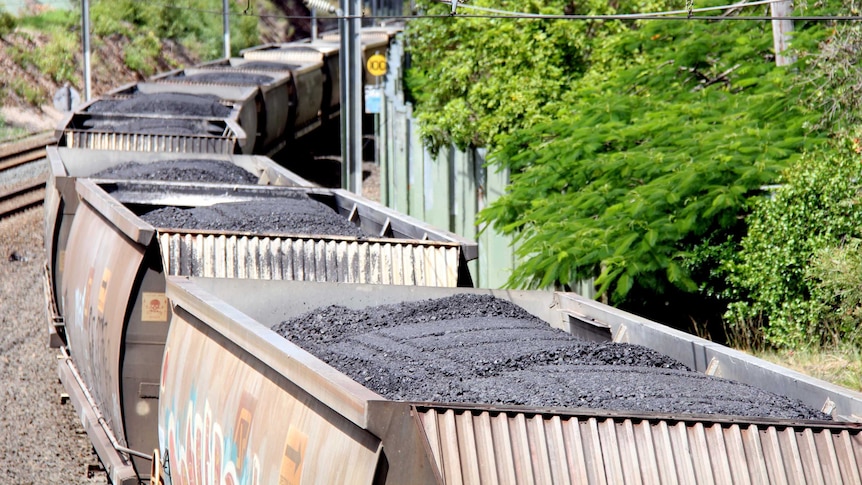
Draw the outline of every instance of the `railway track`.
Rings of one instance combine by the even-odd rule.
[[[45,165],[46,152],[45,147],[57,141],[52,132],[44,132],[0,145],[0,220],[21,211],[42,204],[44,200],[45,190],[45,184],[48,174]]]

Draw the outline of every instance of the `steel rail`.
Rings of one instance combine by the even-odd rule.
[[[51,132],[44,132],[0,144],[0,172],[13,169],[30,163],[34,163],[46,158],[46,146],[56,142],[56,136]],[[0,220],[22,211],[43,204],[47,174],[43,174],[8,187],[0,187]]]

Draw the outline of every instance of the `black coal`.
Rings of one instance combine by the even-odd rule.
[[[150,94],[136,93],[132,97],[123,99],[101,99],[90,105],[87,111],[93,113],[151,114],[159,114],[196,117],[224,118],[230,115],[231,109],[220,102],[218,97],[210,95],[198,95],[182,93],[154,93]]]
[[[275,78],[267,75],[241,72],[219,71],[200,73],[186,75],[182,73],[174,78],[185,82],[196,83],[227,84],[250,85],[265,85],[271,83]]]
[[[298,68],[298,65],[271,61],[249,61],[237,67],[243,69],[253,70],[276,71],[292,70]]]
[[[283,197],[231,203],[224,203],[185,209],[177,207],[166,207],[154,210],[140,216],[155,227],[165,228],[202,230],[223,230],[264,234],[319,235],[356,237],[361,238],[366,236],[359,228],[322,203],[314,200],[300,192],[294,197]]]
[[[242,184],[256,184],[260,178],[240,167],[225,160],[195,159],[177,159],[146,163],[129,161],[93,174],[91,178],[119,179],[132,180],[152,180],[175,181],[221,183]]]
[[[90,130],[111,133],[131,133],[161,135],[210,136],[223,134],[224,128],[204,120],[166,118],[162,119],[142,118],[97,118],[84,121],[83,127]]]
[[[811,409],[798,402],[743,384],[694,372],[673,359],[639,345],[588,342],[551,327],[511,303],[485,295],[460,294],[449,298],[371,307],[359,310],[336,306],[322,308],[274,326],[273,330],[382,396],[399,400],[524,405],[540,407],[583,407],[622,411],[753,416],[793,419],[830,419],[827,415]]]

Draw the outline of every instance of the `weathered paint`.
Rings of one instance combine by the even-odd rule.
[[[163,456],[169,456],[171,481],[174,485],[234,483],[240,485],[319,483],[372,483],[380,452],[380,444],[377,438],[322,403],[311,394],[274,369],[264,369],[261,361],[188,312],[177,309],[173,317],[164,355],[159,427],[160,446]]]

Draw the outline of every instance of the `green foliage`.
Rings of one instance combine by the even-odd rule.
[[[22,128],[8,125],[5,119],[0,115],[0,141],[13,139],[24,135],[28,132]],[[0,91],[0,101],[4,96],[1,89]]]
[[[720,255],[728,253],[742,231],[741,219],[760,186],[774,181],[780,172],[804,150],[814,148],[823,141],[806,129],[818,118],[799,101],[806,96],[805,86],[795,86],[790,70],[776,67],[771,57],[772,39],[770,25],[744,22],[648,22],[605,38],[591,54],[609,61],[595,64],[580,78],[570,80],[570,89],[559,95],[561,102],[547,105],[555,110],[555,120],[515,132],[502,139],[491,160],[510,169],[511,181],[507,194],[481,212],[480,219],[517,238],[520,263],[509,282],[515,286],[543,287],[597,276],[599,294],[609,293],[619,304],[635,284],[660,293],[674,287],[691,292],[710,287]],[[726,247],[710,249],[702,244],[705,239]]]
[[[413,68],[407,75],[408,91],[414,95],[423,138],[433,150],[452,143],[462,147],[470,145],[494,147],[503,134],[555,118],[557,108],[553,107],[574,79],[580,78],[594,62],[609,62],[596,52],[597,40],[628,29],[626,24],[619,22],[584,22],[465,18],[415,20],[408,24],[407,29]],[[550,0],[543,2],[516,0],[502,4],[507,10],[556,14],[566,11],[576,14],[624,13],[644,9],[661,10],[672,2],[657,0],[615,6],[600,0],[589,0],[575,4],[566,0]],[[448,6],[426,0],[420,3],[429,14],[446,14]],[[500,8],[499,1],[479,0],[470,5]]]
[[[862,345],[862,280],[862,239],[850,238],[837,246],[824,248],[815,253],[806,274],[807,279],[813,282],[813,295],[822,305],[823,310],[820,325],[824,330],[823,340],[832,345],[842,342],[852,343],[858,346]]]
[[[162,47],[161,42],[151,30],[142,35],[138,35],[132,39],[131,43],[125,46],[123,52],[125,64],[130,68],[146,76],[154,75],[156,67],[152,59],[157,59]]]
[[[223,37],[222,2],[215,0],[188,0],[178,4],[171,4],[125,0],[102,0],[93,3],[91,14],[94,34],[105,37],[117,34],[133,39],[133,43],[141,42],[140,46],[147,49],[146,53],[125,53],[126,59],[137,65],[150,66],[153,62],[147,62],[147,55],[151,54],[149,40],[138,41],[136,38],[140,36],[175,40],[188,46],[195,46],[200,57],[207,59],[223,57]],[[240,15],[240,8],[236,2],[230,2],[232,48],[237,50],[257,43],[257,17]]]
[[[0,11],[0,38],[3,38],[15,30],[18,22],[15,16],[5,11]]]
[[[48,95],[37,87],[20,79],[15,79],[10,82],[11,91],[32,105],[39,106],[48,101]]]
[[[20,25],[37,31],[61,33],[68,32],[73,29],[80,28],[80,9],[67,10],[65,9],[50,9],[36,15],[30,15],[21,17],[18,21]]]
[[[855,326],[854,308],[859,288],[847,288],[845,281],[853,281],[837,271],[840,264],[855,264],[845,245],[860,234],[862,226],[862,171],[858,143],[850,140],[835,150],[809,154],[794,164],[786,171],[783,183],[770,197],[758,201],[748,219],[749,227],[748,235],[743,239],[741,252],[727,264],[726,270],[733,289],[731,296],[734,300],[726,317],[737,325],[745,327],[762,318],[766,321],[765,337],[768,343],[778,347],[796,347],[821,343],[850,332]],[[836,308],[846,314],[835,314]]]
[[[80,49],[80,45],[77,38],[66,35],[55,35],[48,44],[43,47],[38,53],[32,53],[34,57],[34,63],[40,71],[49,76],[57,83],[62,83],[67,82],[74,83],[77,78],[77,67],[74,62],[75,55]]]
[[[802,73],[803,80],[811,86],[811,96],[806,100],[811,107],[823,113],[822,125],[831,124],[834,130],[844,133],[849,129],[862,123],[862,70],[860,64],[862,60],[862,26],[856,23],[847,23],[836,27],[832,32],[827,42],[823,42],[820,49],[811,55],[809,62],[810,68]]]
[[[14,45],[8,46],[5,50],[8,56],[16,63],[25,67],[30,66],[59,83],[68,81],[74,83],[77,75],[75,61],[75,55],[79,48],[78,40],[74,37],[63,35],[52,35],[48,43],[38,50],[27,50]],[[44,95],[36,94],[39,89],[31,86],[13,89],[28,100],[42,99]]]

